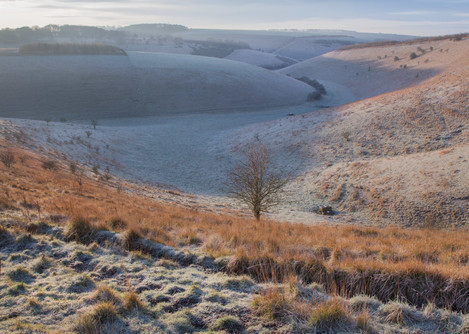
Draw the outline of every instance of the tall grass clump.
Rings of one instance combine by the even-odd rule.
[[[87,244],[91,243],[93,240],[93,235],[96,233],[97,229],[92,225],[90,221],[82,217],[74,217],[69,223],[65,231],[65,237],[64,235],[66,241],[76,241],[80,243]]]
[[[99,333],[103,325],[112,323],[118,318],[118,314],[114,305],[108,302],[104,302],[97,305],[91,310],[80,317],[77,322],[75,326],[75,330],[80,333],[87,334],[92,334]]]

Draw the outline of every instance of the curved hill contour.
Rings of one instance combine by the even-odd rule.
[[[311,89],[308,85],[283,75],[245,64],[226,60],[203,57],[152,53],[130,52],[128,57],[106,56],[15,56],[0,58],[0,117],[43,119],[89,119],[166,115],[181,113],[252,110],[303,103]]]
[[[391,92],[334,108],[330,108],[237,130],[231,137],[232,147],[238,149],[253,141],[261,141],[269,146],[283,168],[300,165],[301,172],[290,192],[299,211],[311,213],[321,205],[332,206],[337,212],[350,215],[361,221],[381,224],[390,223],[411,226],[447,227],[452,226],[469,227],[469,78],[469,63],[467,56],[469,49],[469,38],[462,41],[431,41],[410,45],[406,44],[387,47],[375,47],[338,52],[288,68],[289,73],[310,74],[314,78],[330,80],[349,89],[357,98],[398,89]],[[362,68],[368,75],[368,80],[356,79],[346,73],[345,64],[350,68]],[[381,64],[375,72],[365,70],[363,64]],[[329,70],[334,61],[343,65],[337,71]],[[400,68],[398,62],[409,64],[406,69]],[[418,52],[417,58],[410,59],[411,52]],[[402,60],[388,59],[390,55],[395,55]],[[387,54],[388,58],[376,58]],[[439,73],[431,78],[431,73]]]

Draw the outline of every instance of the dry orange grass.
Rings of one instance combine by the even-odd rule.
[[[136,195],[134,186],[126,185],[127,190],[120,191],[116,181],[102,182],[86,176],[81,191],[65,163],[59,161],[57,170],[45,170],[40,167],[43,160],[41,156],[15,147],[16,163],[10,168],[0,166],[0,202],[18,207],[20,216],[27,220],[33,215],[41,215],[43,220],[49,214],[86,217],[96,224],[109,226],[112,219],[119,218],[126,222],[129,227],[137,230],[145,236],[168,245],[177,246],[189,244],[194,240],[203,245],[203,249],[214,256],[233,255],[250,258],[270,257],[278,261],[293,259],[307,261],[315,258],[330,269],[339,268],[354,270],[377,270],[387,272],[410,273],[415,272],[441,275],[450,278],[469,279],[469,232],[460,230],[417,230],[394,228],[372,228],[349,226],[314,226],[266,221],[257,222],[231,214],[222,215],[163,204],[152,199]],[[11,143],[1,142],[0,150],[13,147]]]

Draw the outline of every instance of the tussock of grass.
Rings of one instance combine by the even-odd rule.
[[[134,229],[129,229],[123,234],[122,239],[122,247],[126,250],[130,251],[135,250],[140,250],[141,248],[140,242],[141,236],[141,234]]]
[[[236,317],[232,316],[226,316],[221,318],[220,318],[215,322],[214,327],[215,330],[222,330],[227,332],[231,334],[241,333],[243,332],[245,327],[244,326],[242,322]]]
[[[89,276],[85,275],[81,275],[81,276],[76,277],[72,282],[67,290],[68,292],[73,293],[82,293],[86,291],[88,291],[94,288],[95,287],[95,283],[94,282]]]
[[[230,277],[224,281],[223,286],[226,288],[237,291],[243,291],[251,289],[254,284],[253,280],[248,276],[242,275],[244,276],[236,277]]]
[[[378,310],[384,320],[391,323],[395,323],[405,325],[411,325],[418,322],[424,321],[423,315],[419,313],[416,309],[405,304],[398,302],[390,302],[390,303],[382,305]]]
[[[96,231],[96,228],[86,219],[82,217],[74,217],[69,223],[65,232],[65,241],[76,241],[80,243],[87,244],[91,243],[93,240],[93,235]]]
[[[176,262],[172,260],[168,259],[161,259],[157,261],[156,265],[163,267],[167,269],[172,270],[180,267],[180,265]]]
[[[19,295],[24,294],[27,292],[27,288],[25,283],[23,282],[19,282],[21,283],[17,283],[11,287],[7,290],[8,295],[14,296],[18,296]]]
[[[185,310],[186,311],[180,311],[175,313],[168,316],[167,321],[166,321],[168,325],[174,332],[179,334],[192,333],[196,330],[191,321],[191,314],[189,311]]]
[[[338,300],[334,299],[333,300],[320,304],[315,308],[313,309],[309,320],[310,324],[316,328],[320,331],[331,331],[335,328],[341,327],[342,323],[350,321],[347,308],[346,308],[345,304],[341,303]]]
[[[118,317],[118,315],[114,305],[111,303],[105,302],[97,305],[90,311],[82,315],[78,320],[76,324],[75,328],[79,333],[88,334],[93,334],[99,332],[99,329],[105,324],[114,322]]]
[[[278,320],[287,317],[290,311],[291,307],[290,301],[285,294],[280,291],[276,289],[270,289],[253,298],[253,307],[256,312],[272,320]]]
[[[33,297],[29,298],[28,299],[27,305],[34,310],[37,310],[41,308],[41,303],[35,298],[31,298]]]
[[[20,282],[26,282],[31,280],[35,277],[34,276],[27,268],[20,266],[15,269],[11,271],[8,273],[8,277],[13,281]]]
[[[127,228],[128,224],[127,222],[120,218],[114,217],[109,222],[109,227],[113,230],[122,230],[126,228]]]
[[[41,221],[36,223],[31,223],[26,227],[27,232],[34,234],[45,234],[50,230],[50,226],[45,222]]]
[[[140,311],[146,311],[146,308],[141,300],[135,292],[131,291],[129,291],[124,295],[123,300],[123,305],[122,307],[125,312]]]
[[[119,297],[117,296],[116,292],[109,287],[105,285],[100,285],[92,297],[93,300],[97,302],[101,302],[110,303],[116,305],[120,305],[121,301]]]
[[[43,255],[38,259],[36,260],[32,267],[32,268],[35,272],[40,274],[42,273],[49,268],[52,264],[52,259],[49,257]]]
[[[357,311],[371,310],[376,311],[382,304],[381,302],[376,299],[375,298],[364,295],[359,295],[349,299],[349,304],[352,310]]]

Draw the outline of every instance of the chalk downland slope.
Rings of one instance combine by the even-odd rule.
[[[445,71],[450,71],[453,67],[458,68],[460,62],[469,51],[469,44],[467,40],[458,42],[447,40],[401,44],[379,47],[360,48],[341,51],[334,51],[318,57],[302,62],[281,70],[280,72],[295,77],[306,76],[321,81],[331,82],[345,86],[354,94],[356,101],[416,85]]]
[[[469,43],[467,39],[459,42],[445,41],[387,47],[377,47],[337,52],[289,68],[290,74],[309,74],[312,79],[332,80],[348,88],[360,98],[400,88],[404,89],[336,108],[332,108],[265,124],[255,128],[240,130],[238,134],[245,132],[235,143],[236,148],[256,137],[270,145],[277,156],[289,156],[282,163],[290,166],[294,155],[304,172],[298,179],[291,194],[303,205],[302,210],[312,211],[321,205],[330,205],[339,212],[347,212],[363,220],[417,226],[454,225],[467,227],[469,223],[469,119],[467,107],[469,103],[468,59]],[[415,59],[409,60],[410,51],[417,51],[417,47],[428,51]],[[407,59],[398,61],[388,58],[392,55]],[[399,68],[400,61],[408,64],[407,69]],[[337,62],[337,72],[328,68]],[[354,75],[355,69],[361,69],[358,76]],[[369,63],[373,69],[368,72]],[[387,55],[385,59],[376,59]]]
[[[242,63],[212,58],[181,55],[129,52],[128,57],[108,56],[26,56],[2,57],[0,63],[0,116],[7,117],[57,120],[61,118],[72,119],[91,119],[146,116],[155,115],[173,115],[179,113],[238,111],[263,109],[271,107],[300,104],[306,101],[306,97],[313,90],[308,85],[283,75]]]

